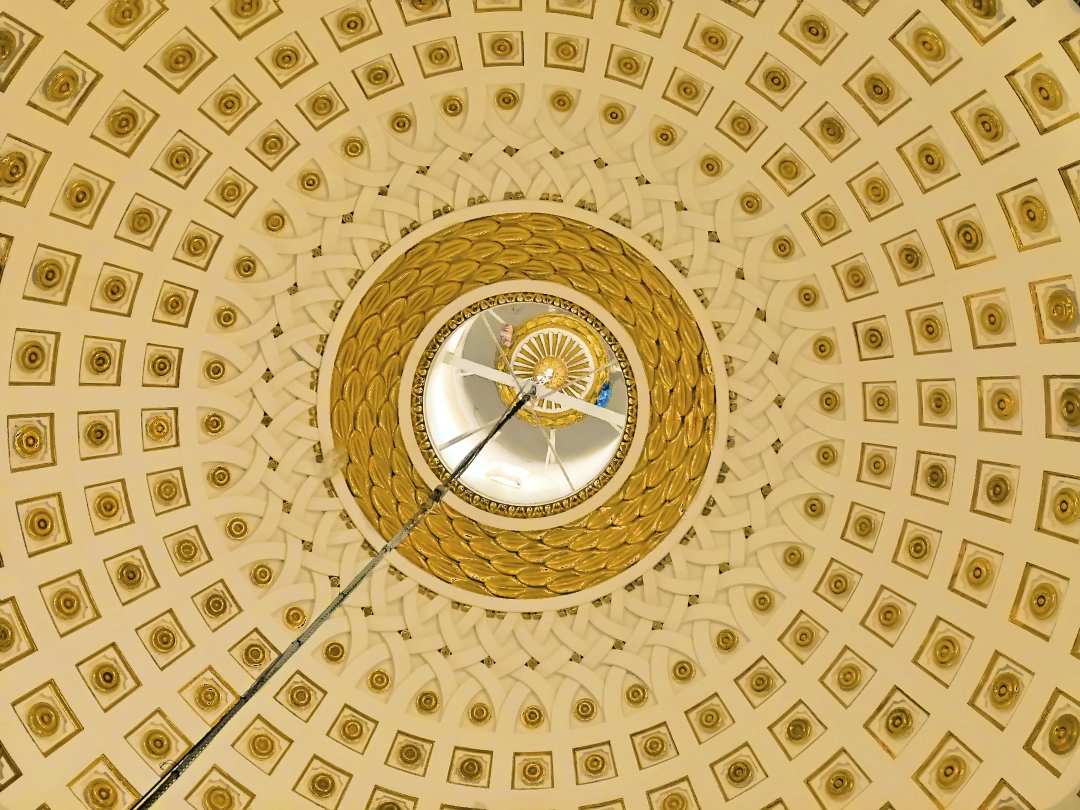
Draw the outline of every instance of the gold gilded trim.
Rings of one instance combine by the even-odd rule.
[[[651,406],[662,422],[619,491],[584,518],[544,531],[508,531],[474,522],[444,502],[397,550],[412,563],[437,578],[471,592],[509,598],[539,598],[575,592],[603,583],[643,558],[669,534],[696,497],[711,455],[716,423],[716,383],[703,336],[689,307],[668,280],[636,251],[612,235],[580,222],[548,214],[514,213],[466,221],[423,240],[390,265],[360,301],[347,326],[334,363],[330,394],[331,429],[335,444],[349,455],[343,476],[362,513],[389,540],[428,492],[410,461],[396,413],[402,360],[380,365],[378,357],[406,358],[425,325],[455,298],[488,284],[505,281],[541,281],[579,289],[609,310],[632,337],[642,357]],[[419,418],[422,386],[411,387],[410,418]],[[506,515],[535,517],[522,507],[506,508]],[[429,345],[420,362],[430,364],[436,353]],[[446,323],[437,334],[445,341],[454,326]],[[629,400],[636,401],[638,385],[628,385]],[[588,497],[576,492],[571,507]],[[562,256],[568,261],[555,263],[547,256]],[[493,259],[504,252],[505,263]]]

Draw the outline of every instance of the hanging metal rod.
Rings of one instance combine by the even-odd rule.
[[[129,810],[145,810],[153,806],[193,763],[226,726],[260,691],[269,681],[301,648],[374,570],[385,557],[405,540],[414,528],[422,522],[440,503],[448,489],[458,480],[487,444],[515,414],[536,397],[538,383],[542,385],[550,381],[550,374],[547,379],[529,381],[523,386],[515,400],[485,436],[462,460],[451,473],[448,480],[434,489],[414,516],[407,521],[395,535],[310,623],[211,727],[204,736],[181,757]]]

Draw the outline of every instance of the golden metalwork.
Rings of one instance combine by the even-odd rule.
[[[169,756],[172,751],[173,745],[172,739],[162,731],[155,729],[151,729],[143,735],[141,742],[141,746],[144,753],[151,758],[157,760],[162,760]]]
[[[118,668],[110,662],[104,662],[97,665],[93,670],[91,674],[91,683],[94,689],[103,693],[110,693],[116,690],[121,685],[122,681],[121,674]]]
[[[740,787],[753,779],[754,771],[752,763],[748,760],[740,759],[728,765],[725,772],[727,780],[732,784]]]
[[[1056,613],[1059,603],[1059,595],[1056,587],[1050,583],[1044,581],[1033,588],[1029,597],[1029,609],[1036,618],[1043,620],[1049,619]]]
[[[1010,480],[1007,476],[1000,474],[994,474],[988,480],[985,489],[987,499],[994,505],[1000,505],[1006,502],[1010,498],[1012,487]]]
[[[247,537],[248,527],[247,522],[242,518],[237,516],[228,520],[225,525],[225,531],[227,536],[233,540],[242,540]]]
[[[183,241],[183,249],[189,255],[196,258],[203,256],[209,248],[209,239],[205,234],[199,233],[190,233]]]
[[[118,583],[126,590],[133,590],[139,587],[142,583],[144,579],[144,574],[142,566],[136,561],[129,560],[124,562],[117,568],[115,576]]]
[[[105,777],[98,777],[91,780],[84,789],[83,794],[87,803],[92,810],[112,810],[119,805],[120,794],[113,782]]]
[[[934,462],[926,466],[923,476],[925,484],[930,488],[934,490],[939,490],[944,488],[949,483],[949,473],[945,465],[939,462]]]
[[[525,783],[533,785],[542,783],[546,777],[547,769],[543,761],[539,760],[526,760],[521,767],[521,778]]]
[[[1022,686],[1020,679],[1015,673],[1006,671],[999,674],[995,677],[989,687],[989,698],[992,704],[1000,709],[1009,708],[1019,697]]]
[[[398,549],[404,556],[440,579],[472,591],[507,597],[538,597],[577,591],[604,581],[637,561],[672,529],[696,494],[709,457],[715,426],[715,384],[707,351],[690,310],[668,281],[637,253],[613,237],[578,222],[548,215],[521,213],[468,221],[419,243],[390,267],[360,302],[345,331],[331,383],[331,425],[336,445],[350,451],[345,477],[362,513],[387,538],[400,526],[397,497],[405,497],[401,486],[413,476],[393,406],[382,407],[395,383],[375,369],[353,368],[353,362],[390,333],[402,341],[393,351],[405,356],[425,323],[445,305],[432,303],[424,312],[406,312],[405,297],[389,280],[408,272],[416,284],[430,284],[441,295],[454,296],[498,280],[541,278],[548,282],[591,289],[594,274],[550,264],[544,253],[573,248],[576,260],[595,261],[602,279],[634,294],[622,304],[601,298],[633,336],[646,360],[647,378],[657,412],[685,409],[685,423],[670,442],[644,453],[625,487],[588,517],[556,530],[510,532],[485,527],[443,504]],[[621,504],[658,496],[669,491],[671,500],[657,500],[657,507],[613,530],[614,510]],[[458,560],[442,548],[492,542],[504,557]],[[532,255],[528,264],[497,265],[493,252],[505,245]],[[668,474],[661,474],[657,462],[662,451],[679,460]],[[570,567],[551,568],[545,561],[571,552],[576,556]],[[391,491],[384,471],[370,457],[389,459],[396,483]],[[681,343],[693,352],[691,363],[669,352]],[[634,315],[639,291],[650,302],[644,316]],[[422,416],[420,392],[413,390],[413,420]],[[497,569],[493,562],[513,559],[514,568]],[[483,260],[486,275],[479,276],[473,252]],[[422,355],[421,365],[434,361],[433,347]],[[517,293],[506,296],[507,304],[527,297]],[[443,328],[445,338],[457,324],[452,321]],[[584,495],[571,496],[572,506],[584,501]],[[474,313],[468,308],[459,314],[462,321]],[[407,497],[423,499],[425,489]],[[530,300],[555,300],[533,295]],[[438,252],[440,262],[429,261]],[[390,413],[380,422],[378,413]]]
[[[959,657],[961,651],[959,642],[954,636],[948,635],[944,635],[935,642],[932,657],[935,663],[941,667],[950,667],[954,665]]]
[[[850,580],[847,574],[841,571],[835,571],[829,578],[828,587],[829,591],[835,595],[842,595],[848,591],[850,584]]]
[[[236,114],[243,108],[244,104],[243,98],[238,91],[232,90],[226,90],[217,96],[215,103],[216,110],[223,116],[230,117]]]
[[[287,697],[289,704],[296,708],[305,709],[310,706],[314,698],[314,694],[311,688],[307,684],[299,683],[288,688]]]
[[[771,673],[764,671],[760,671],[753,674],[749,681],[750,688],[755,692],[761,694],[771,691],[774,686],[774,679]]]
[[[956,242],[961,249],[967,252],[976,252],[982,247],[984,239],[983,232],[981,226],[972,220],[964,220],[956,226],[955,233]]]
[[[144,4],[143,0],[114,0],[109,9],[108,14],[108,19],[111,24],[117,27],[124,28],[129,26],[135,22],[142,14],[144,10]]]
[[[592,752],[585,756],[582,762],[582,769],[590,776],[595,778],[606,772],[608,765],[606,756],[600,752]]]
[[[888,185],[880,178],[875,178],[868,179],[864,186],[864,192],[868,200],[873,203],[879,205],[885,204],[890,199],[890,190]]]
[[[582,321],[569,315],[548,313],[531,318],[515,326],[512,344],[504,351],[496,351],[495,364],[499,371],[511,373],[519,379],[533,379],[548,371],[552,373],[550,387],[559,389],[570,395],[588,402],[594,401],[602,385],[609,380],[609,373],[603,367],[607,365],[607,351],[603,341],[592,328]],[[566,409],[548,399],[535,404],[536,416],[524,410],[518,412],[517,417],[530,424],[541,424],[546,430],[573,424],[585,418],[585,414],[576,410]],[[497,384],[497,391],[504,404],[509,406],[517,396],[517,391],[506,385]]]
[[[988,108],[979,108],[974,115],[975,132],[983,139],[992,143],[1000,140],[1004,132],[1004,126],[1000,117],[995,111]]]
[[[923,535],[919,534],[911,537],[908,542],[907,547],[907,553],[913,560],[918,561],[925,559],[930,552],[931,548],[930,539]]]
[[[569,91],[559,90],[552,93],[550,97],[550,102],[553,109],[559,112],[568,112],[574,107],[574,97]]]
[[[574,714],[577,719],[584,722],[590,721],[596,717],[598,712],[596,704],[593,700],[586,698],[582,698],[575,703],[574,710]]]
[[[998,0],[964,0],[964,3],[969,12],[975,16],[985,20],[993,19],[997,14],[998,4]]]
[[[784,552],[783,557],[784,563],[789,567],[796,568],[803,562],[804,556],[802,549],[798,546],[789,546]]]
[[[655,21],[659,17],[660,11],[659,4],[653,0],[632,0],[630,7],[632,13],[640,22],[647,23]]]
[[[218,327],[225,329],[230,328],[236,324],[238,319],[238,315],[236,309],[230,306],[221,306],[215,313],[214,320]]]
[[[656,128],[653,133],[655,141],[662,146],[670,146],[675,144],[678,138],[676,130],[669,125],[664,124]]]
[[[721,29],[714,27],[705,27],[701,33],[701,43],[706,50],[713,52],[718,52],[724,50],[727,45],[727,36]]]
[[[1007,388],[998,388],[993,391],[990,396],[990,407],[993,414],[999,419],[1006,420],[1012,417],[1016,411],[1016,398],[1011,390]]]
[[[248,750],[251,755],[260,760],[265,760],[271,757],[276,753],[277,747],[277,743],[274,737],[267,733],[260,731],[252,735],[248,741]]]
[[[755,610],[759,612],[766,612],[771,609],[774,603],[774,599],[772,595],[769,591],[763,590],[755,593],[752,599],[752,604]]]
[[[188,564],[197,560],[201,553],[199,545],[192,538],[182,538],[177,541],[173,547],[173,552],[176,559],[181,563]]]
[[[641,61],[635,56],[631,54],[624,54],[616,61],[616,67],[623,75],[630,76],[636,75],[641,70]]]
[[[9,651],[13,648],[18,637],[17,631],[13,624],[5,618],[0,617],[0,653],[5,653]]]
[[[788,90],[790,86],[790,80],[788,74],[784,70],[774,67],[765,70],[762,76],[763,83],[766,89],[774,93],[782,93]]]
[[[870,402],[872,408],[879,413],[884,413],[889,411],[892,406],[892,395],[889,389],[882,388],[875,390],[871,393]]]
[[[439,66],[447,64],[450,60],[452,56],[450,49],[442,45],[438,45],[429,49],[427,55],[428,60],[434,65]]]
[[[827,389],[819,396],[819,404],[822,410],[828,413],[834,412],[840,407],[841,401],[840,393],[832,389]]]
[[[471,705],[468,711],[469,720],[475,725],[484,725],[492,718],[492,709],[486,704],[477,702]]]
[[[366,146],[362,138],[355,136],[350,136],[343,141],[342,146],[342,151],[345,157],[354,159],[360,156],[364,153]]]
[[[876,527],[876,521],[872,515],[868,514],[862,514],[853,522],[853,529],[856,535],[860,537],[868,537],[873,534]]]
[[[971,559],[966,567],[965,574],[967,582],[974,588],[983,588],[992,581],[994,572],[992,564],[988,558],[980,556]]]
[[[286,626],[294,630],[300,629],[306,625],[307,621],[307,614],[305,610],[298,606],[291,606],[284,611],[283,616],[283,620]]]
[[[861,681],[862,672],[859,666],[853,663],[849,663],[842,666],[837,672],[836,677],[836,681],[839,688],[844,691],[851,691],[855,689]]]
[[[626,114],[625,108],[621,105],[616,103],[612,103],[605,106],[602,112],[602,119],[608,123],[617,124],[625,120]]]
[[[197,54],[193,46],[183,43],[175,45],[162,55],[162,62],[165,69],[171,73],[180,73],[189,69],[195,62],[197,58]]]
[[[421,763],[424,757],[424,751],[417,744],[410,742],[405,742],[398,748],[397,755],[398,762],[407,767],[415,767]]]
[[[2,65],[14,52],[17,47],[17,40],[15,35],[11,30],[5,29],[0,29],[0,65]]]
[[[301,60],[301,56],[299,51],[294,45],[282,45],[273,53],[272,60],[274,66],[280,70],[286,71],[291,70],[297,66]]]
[[[648,699],[649,692],[646,686],[640,683],[636,683],[628,687],[625,693],[626,702],[631,706],[636,707],[643,706]]]
[[[245,646],[242,655],[243,661],[247,666],[255,668],[261,667],[267,661],[269,654],[265,646],[257,642],[252,642]]]
[[[219,618],[227,612],[229,608],[229,601],[221,592],[213,591],[205,596],[202,603],[203,611],[211,618]]]
[[[896,738],[901,738],[906,736],[911,732],[914,722],[914,718],[912,712],[907,708],[902,706],[898,706],[889,711],[884,722],[884,727],[887,734]]]
[[[811,646],[816,639],[817,635],[816,629],[810,625],[805,625],[796,629],[793,635],[793,639],[796,645],[801,648],[805,648]]]
[[[824,117],[819,124],[819,131],[823,139],[827,142],[834,145],[840,143],[845,138],[845,126],[841,121],[833,117]]]
[[[159,353],[151,356],[148,366],[149,371],[156,377],[163,378],[168,376],[172,373],[174,366],[174,362],[172,356],[164,353]]]
[[[314,96],[309,103],[309,108],[313,115],[322,117],[330,114],[336,108],[336,101],[331,95],[323,93]],[[395,125],[401,115],[408,121],[411,127],[411,119],[403,114],[399,113],[392,120],[392,125],[396,131],[405,131],[400,129]]]
[[[391,677],[387,671],[380,669],[375,669],[370,672],[367,677],[367,685],[372,691],[379,692],[385,691],[391,684]]]
[[[1047,315],[1052,324],[1061,329],[1066,329],[1074,325],[1077,319],[1077,309],[1075,299],[1066,291],[1062,289],[1052,290],[1047,297]]]
[[[999,304],[993,303],[988,303],[979,310],[979,320],[981,325],[984,330],[991,334],[997,335],[1003,332],[1007,323],[1007,317],[1004,309]]]
[[[220,785],[216,785],[207,789],[202,798],[203,810],[233,810],[237,807],[236,800],[232,791],[225,787]]]
[[[758,194],[751,192],[746,192],[739,197],[739,206],[741,210],[748,214],[757,214],[762,210],[763,202],[761,198]]]
[[[493,55],[499,58],[506,58],[512,56],[516,48],[514,41],[507,37],[500,37],[491,41],[490,48]]]
[[[267,564],[263,563],[259,563],[252,567],[249,574],[250,581],[256,586],[261,588],[267,587],[273,582],[274,576],[273,568]]]
[[[169,653],[175,649],[177,642],[177,637],[172,628],[162,625],[154,629],[150,636],[151,646],[158,652],[164,654]]]
[[[832,357],[835,351],[835,345],[831,338],[824,336],[820,336],[814,340],[812,348],[814,356],[818,359],[822,360],[826,360]]]
[[[285,140],[283,136],[276,132],[266,133],[260,144],[262,151],[269,155],[277,155],[285,145]]]
[[[13,447],[16,453],[22,458],[29,459],[38,456],[45,449],[45,434],[36,424],[23,424],[16,429],[13,439]]]
[[[920,27],[912,34],[916,52],[923,58],[931,62],[939,62],[945,57],[946,47],[939,33],[930,28]]]
[[[897,603],[893,602],[889,602],[882,605],[879,609],[877,616],[879,623],[884,627],[891,628],[897,625],[902,621],[903,615],[903,608]]]
[[[1067,755],[1075,748],[1080,737],[1080,720],[1074,713],[1066,712],[1058,716],[1051,725],[1048,735],[1048,746],[1053,753],[1059,755]]]
[[[280,211],[270,211],[264,218],[263,223],[265,228],[272,233],[277,233],[284,229],[286,222],[286,217],[284,213]]]
[[[723,715],[717,707],[713,706],[709,706],[701,710],[697,717],[698,723],[707,730],[712,730],[717,728],[723,723]]]
[[[945,157],[941,150],[935,145],[927,142],[919,147],[916,155],[918,164],[922,169],[931,174],[938,174],[944,169],[945,163]]]
[[[322,181],[322,176],[316,171],[312,170],[308,170],[301,173],[298,179],[298,185],[301,190],[309,192],[317,190],[320,186]]]
[[[731,118],[731,127],[734,133],[741,137],[747,137],[753,132],[754,126],[752,121],[746,115],[738,114]]]
[[[881,476],[889,471],[891,464],[889,457],[882,453],[872,453],[867,460],[867,469],[872,475]]]
[[[424,714],[432,714],[438,711],[441,704],[440,698],[436,692],[428,690],[420,693],[416,696],[415,703],[417,710]]]
[[[959,787],[966,773],[966,761],[958,755],[949,755],[941,760],[935,772],[935,781],[940,788],[947,790],[954,790]]]
[[[104,520],[111,520],[115,519],[120,515],[122,507],[120,500],[113,492],[109,491],[100,494],[95,498],[93,506],[95,514],[100,518]]]
[[[835,230],[840,222],[836,212],[828,207],[817,212],[815,216],[815,221],[819,228],[826,232],[831,232]]]
[[[478,757],[472,756],[466,756],[459,761],[456,770],[458,775],[463,781],[470,782],[475,782],[481,779],[484,773],[484,764]]]
[[[450,117],[456,117],[464,112],[465,106],[464,100],[457,96],[452,95],[444,98],[441,103],[441,108],[444,114]]]
[[[675,791],[664,796],[660,803],[660,810],[687,810],[690,806],[689,801],[683,793]]]
[[[118,303],[126,296],[128,284],[125,278],[121,276],[109,276],[102,285],[101,292],[103,297],[108,301],[112,303]]]
[[[364,16],[358,11],[354,9],[348,9],[338,18],[337,25],[339,32],[347,36],[354,36],[360,33],[363,29],[366,23]]]
[[[716,177],[722,172],[723,166],[723,162],[718,156],[709,154],[704,156],[700,162],[700,167],[703,173],[711,177]]]
[[[790,158],[783,158],[777,164],[777,171],[780,176],[789,181],[797,179],[802,174],[802,166],[796,159]]]
[[[322,651],[323,657],[326,662],[332,664],[338,664],[344,662],[346,655],[346,647],[341,641],[329,641],[324,644]]]
[[[1049,214],[1043,201],[1032,195],[1026,195],[1020,199],[1017,208],[1018,217],[1022,227],[1032,232],[1037,233],[1044,231],[1049,223]]]
[[[835,447],[830,444],[823,444],[816,450],[816,459],[821,466],[830,467],[835,464],[839,456]]]
[[[51,601],[53,612],[61,619],[69,620],[77,617],[82,610],[82,598],[79,592],[69,587],[64,587],[57,590],[54,594]]]
[[[824,499],[818,496],[812,496],[804,501],[803,507],[805,515],[812,519],[821,518],[824,514],[826,509]]]
[[[365,732],[365,727],[363,723],[359,718],[353,717],[346,717],[341,723],[338,728],[338,732],[342,739],[349,743],[355,743],[362,739]]]
[[[263,0],[232,0],[231,5],[231,10],[234,15],[242,19],[247,19],[252,17],[259,13],[263,6]]]
[[[117,138],[123,138],[128,136],[137,130],[139,123],[139,119],[137,111],[128,105],[115,110],[110,113],[107,124],[107,128],[112,135]]]
[[[65,190],[64,199],[65,203],[69,209],[76,211],[80,211],[88,207],[92,202],[95,196],[95,187],[90,183],[83,180],[78,180],[70,184]]]
[[[535,705],[525,707],[521,714],[521,722],[528,728],[535,729],[540,727],[544,722],[545,718],[545,714],[542,708]]]
[[[662,735],[655,734],[647,737],[642,741],[641,749],[647,758],[652,759],[657,759],[663,756],[667,751],[668,746],[667,741]]]
[[[680,660],[673,665],[671,672],[674,680],[681,683],[686,682],[694,678],[696,671],[695,665],[690,660]]]
[[[196,689],[194,693],[195,701],[199,707],[205,710],[210,710],[216,708],[221,702],[222,697],[221,692],[217,685],[212,683],[202,683]]]
[[[60,284],[64,276],[64,267],[58,260],[49,258],[43,260],[35,266],[32,277],[35,285],[44,290],[52,289]],[[4,185],[3,180],[3,169],[0,165],[0,185]]]
[[[186,296],[178,292],[171,292],[162,297],[160,305],[161,310],[167,315],[175,317],[183,313],[187,302]]]
[[[214,488],[223,488],[228,486],[231,482],[232,473],[228,467],[224,465],[216,465],[209,470],[207,477],[208,481]]]
[[[816,15],[808,15],[800,21],[799,29],[804,39],[813,44],[819,45],[825,42],[829,37],[829,26],[825,19]]]
[[[44,92],[47,98],[53,102],[61,102],[67,100],[77,93],[81,84],[80,75],[70,68],[61,68],[49,76],[45,83]]]
[[[921,250],[915,245],[905,245],[900,248],[898,252],[898,259],[902,268],[907,271],[914,271],[921,267],[923,263],[923,255]]]
[[[1052,112],[1060,109],[1064,101],[1064,95],[1058,81],[1051,76],[1043,72],[1037,72],[1031,76],[1029,83],[1030,90],[1036,102],[1045,109]]]
[[[884,105],[889,103],[893,94],[893,88],[891,82],[885,77],[879,74],[869,74],[864,81],[864,90],[867,97],[873,102],[880,105]]]
[[[812,724],[807,718],[801,717],[795,717],[787,725],[785,729],[785,737],[792,742],[802,742],[808,738],[812,731]]]
[[[60,729],[61,713],[49,702],[41,701],[32,705],[27,714],[27,721],[32,732],[41,737],[50,737]]]
[[[55,523],[53,515],[51,511],[47,509],[39,507],[31,510],[26,519],[25,524],[26,530],[29,535],[35,539],[40,540],[49,538],[53,534],[55,527]]]
[[[1074,388],[1067,388],[1061,393],[1059,403],[1059,412],[1062,420],[1071,427],[1075,427],[1080,425],[1080,389]]]
[[[509,88],[505,88],[500,90],[496,93],[495,100],[496,105],[501,109],[508,110],[515,108],[519,102],[520,98],[517,92]]]
[[[833,797],[838,798],[846,796],[850,794],[854,788],[855,782],[854,777],[850,771],[843,769],[839,769],[830,773],[825,782],[826,793]]]
[[[208,435],[218,435],[224,430],[225,424],[225,418],[220,414],[216,412],[209,412],[204,417],[202,421],[203,429]]]

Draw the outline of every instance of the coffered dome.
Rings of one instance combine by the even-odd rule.
[[[0,9],[0,328],[8,465],[0,467],[0,695],[0,806],[32,810],[130,810],[237,702],[245,704],[155,806],[212,810],[480,810],[688,810],[789,808],[1041,810],[1076,806],[1080,765],[1080,381],[1075,254],[1080,238],[1080,9],[1062,0],[954,0],[922,5],[855,0],[344,0],[42,1]],[[249,701],[241,697],[442,485],[448,494]],[[451,474],[512,403],[535,386],[535,395],[457,478]]]

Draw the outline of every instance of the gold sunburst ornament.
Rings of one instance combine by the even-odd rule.
[[[496,351],[496,367],[499,371],[512,373],[520,382],[550,377],[546,387],[590,403],[595,401],[602,386],[610,379],[606,364],[607,352],[601,339],[587,324],[570,315],[548,313],[525,320],[515,328],[510,348]],[[516,415],[520,420],[549,429],[573,424],[585,418],[585,414],[547,397],[540,397],[531,411],[522,408]],[[510,385],[497,384],[498,393],[504,404],[509,406],[518,394]]]

